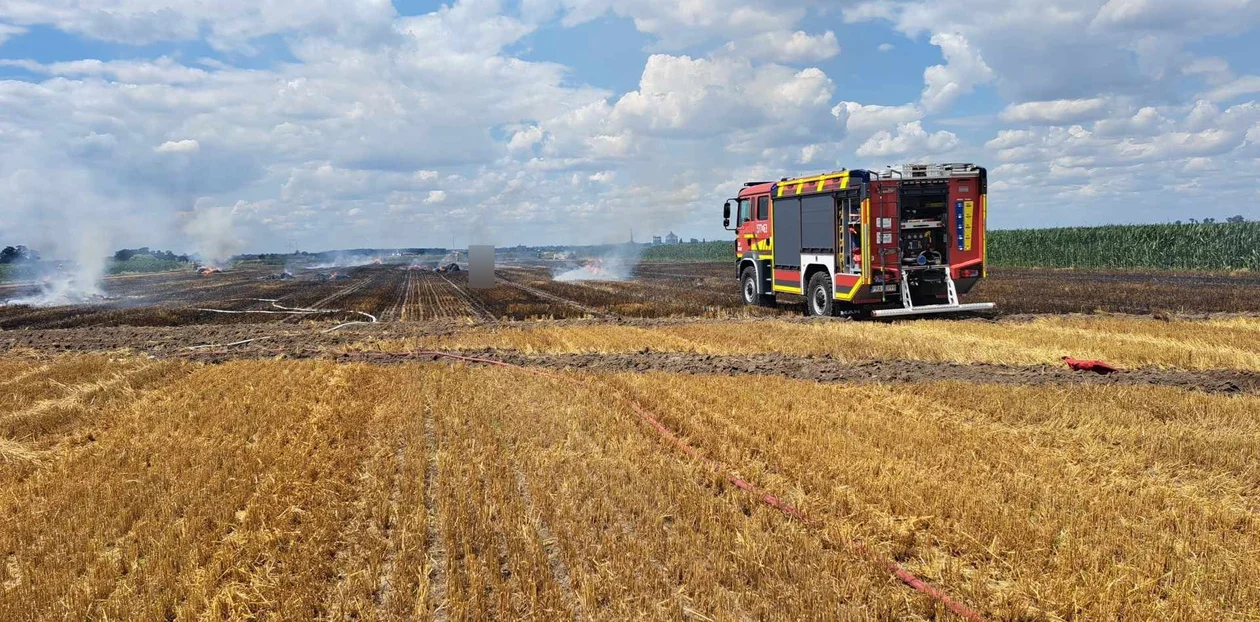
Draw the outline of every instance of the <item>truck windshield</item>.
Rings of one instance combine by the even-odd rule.
[[[739,202],[738,224],[742,224],[751,220],[752,220],[752,203],[751,199],[741,199]]]

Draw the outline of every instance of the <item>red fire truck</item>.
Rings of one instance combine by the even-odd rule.
[[[874,318],[993,309],[993,303],[961,304],[958,296],[969,291],[985,274],[985,242],[987,170],[971,164],[917,164],[881,171],[847,170],[804,178],[784,178],[777,182],[749,182],[724,208],[724,227],[737,232],[736,271],[746,305],[773,305],[777,294],[804,295],[808,314],[825,317],[853,311],[868,312]]]

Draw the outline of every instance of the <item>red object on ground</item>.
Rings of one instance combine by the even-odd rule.
[[[1104,375],[1119,371],[1120,370],[1104,362],[1096,360],[1080,360],[1067,356],[1061,358],[1069,367],[1075,371],[1090,371]]]

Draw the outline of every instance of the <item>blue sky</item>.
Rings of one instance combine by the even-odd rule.
[[[221,0],[210,4],[150,0],[48,0],[0,3],[0,190],[11,199],[0,207],[0,232],[12,243],[66,247],[86,235],[105,248],[135,244],[229,251],[466,243],[600,243],[673,230],[686,237],[723,238],[719,205],[745,180],[922,161],[975,161],[990,168],[993,226],[1030,227],[1260,216],[1260,183],[1239,171],[1260,171],[1260,61],[1255,54],[1260,2],[1232,0],[1188,2],[1141,0],[871,0],[844,3],[803,0],[460,0],[324,0],[296,3]]]

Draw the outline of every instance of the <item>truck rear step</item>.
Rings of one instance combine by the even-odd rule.
[[[950,273],[951,269],[947,268],[944,271],[948,300],[947,304],[925,305],[915,306],[912,301],[909,280],[909,270],[901,270],[900,292],[903,308],[895,309],[878,309],[871,312],[872,317],[879,318],[900,317],[918,315],[990,310],[997,306],[993,303],[973,303],[963,304],[959,302],[956,287]]]

